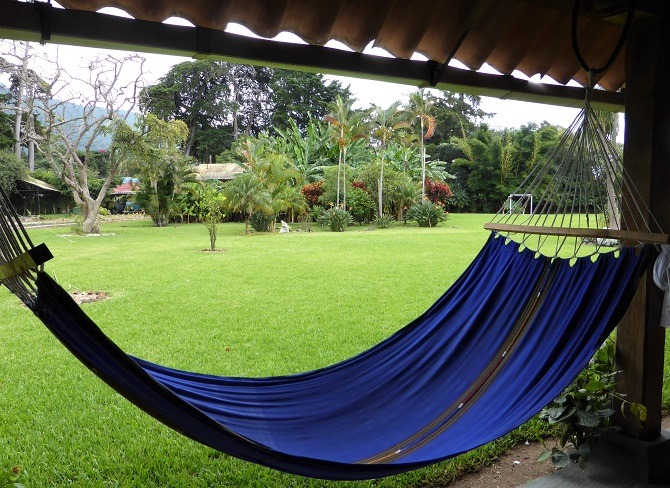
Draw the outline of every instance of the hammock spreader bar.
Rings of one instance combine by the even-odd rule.
[[[452,287],[420,317],[377,346],[339,364],[303,374],[268,378],[220,377],[171,369],[129,356],[113,344],[59,285],[43,272],[37,273],[37,296],[30,308],[77,358],[119,393],[166,425],[199,442],[239,458],[295,474],[326,479],[365,479],[397,474],[460,454],[501,436],[528,420],[565,388],[584,367],[621,318],[655,250],[649,246],[601,255],[596,261],[580,257],[571,265],[568,260],[547,258],[493,235],[470,266]]]

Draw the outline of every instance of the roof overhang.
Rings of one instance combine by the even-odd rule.
[[[212,59],[312,72],[340,75],[461,92],[474,95],[571,107],[584,106],[585,88],[532,82],[506,75],[491,74],[445,66],[433,61],[422,61],[384,57],[340,50],[321,46],[296,44],[248,37],[208,28],[179,26],[150,21],[130,19],[92,12],[55,8],[45,3],[25,3],[12,0],[0,0],[0,37],[17,40],[173,55],[202,59]],[[595,90],[592,97],[592,104],[597,110],[620,111],[624,109],[624,93]]]

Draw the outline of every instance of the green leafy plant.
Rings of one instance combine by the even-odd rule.
[[[326,210],[319,220],[322,224],[328,226],[331,231],[336,232],[343,232],[347,226],[351,224],[353,220],[350,213],[340,208],[332,208],[327,210]]]
[[[250,216],[249,222],[253,229],[258,232],[268,232],[272,229],[272,225],[275,219],[275,214],[267,214],[263,212],[256,212]]]
[[[538,457],[539,461],[550,461],[558,467],[566,467],[571,460],[578,463],[584,469],[588,463],[592,446],[605,431],[618,429],[612,423],[615,403],[620,403],[622,416],[627,412],[640,422],[646,421],[647,411],[643,405],[627,401],[621,394],[616,393],[615,344],[613,340],[608,340],[595,354],[588,365],[565,391],[542,410],[538,417],[558,427],[560,436],[555,446],[548,448]]]
[[[419,227],[435,227],[440,222],[446,220],[446,214],[444,210],[441,206],[429,201],[423,201],[413,205],[408,211],[407,218],[410,220],[416,221]]]
[[[312,220],[317,223],[318,227],[324,225],[324,221],[323,218],[325,214],[326,210],[323,206],[316,205],[311,208],[310,213]]]
[[[200,205],[200,219],[207,229],[209,234],[210,242],[210,250],[215,252],[217,235],[218,225],[223,219],[225,215],[225,197],[214,188],[211,188],[206,191],[201,200]]]
[[[22,466],[17,466],[12,467],[11,469],[3,469],[0,473],[0,488],[24,488],[24,485],[19,482],[24,476],[25,472]]]
[[[383,229],[389,228],[395,220],[393,216],[386,214],[384,214],[384,215],[376,217],[373,222],[373,224],[376,228]]]

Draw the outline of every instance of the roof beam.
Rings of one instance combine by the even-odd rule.
[[[213,59],[239,63],[355,77],[418,86],[434,86],[439,89],[461,92],[475,95],[572,107],[582,106],[585,92],[584,88],[533,83],[506,75],[495,75],[441,66],[433,61],[418,61],[382,57],[315,46],[279,42],[263,39],[257,39],[199,27],[195,28],[130,19],[91,12],[57,9],[45,3],[25,3],[12,0],[0,0],[0,38],[109,49],[114,49],[183,56],[200,59]],[[592,104],[598,110],[622,111],[624,106],[624,94],[597,90],[593,93]]]

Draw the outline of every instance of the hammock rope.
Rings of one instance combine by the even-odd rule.
[[[636,1],[631,1],[626,22],[619,39],[606,63],[600,67],[589,67],[579,50],[577,22],[581,1],[574,0],[572,21],[572,45],[577,60],[588,76],[584,107],[542,163],[535,165],[520,185],[508,198],[490,222],[484,227],[551,257],[575,257],[581,255],[594,255],[644,243],[663,244],[669,242],[669,236],[663,231],[627,172],[613,138],[603,126],[601,115],[592,108],[591,99],[598,76],[609,68],[621,51],[633,20]]]

